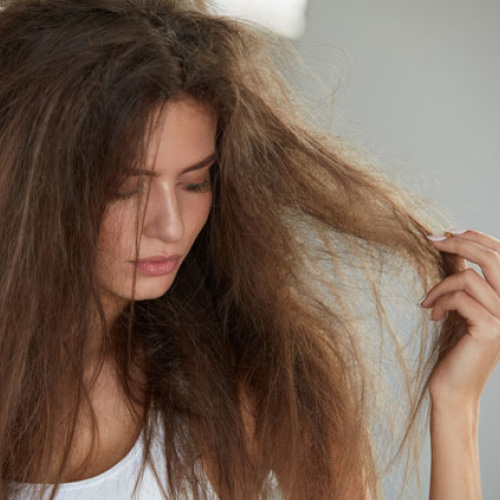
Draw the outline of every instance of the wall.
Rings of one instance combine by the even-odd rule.
[[[310,0],[307,12],[307,23],[304,35],[294,43],[307,62],[324,80],[334,95],[334,114],[331,130],[357,139],[377,154],[384,164],[400,167],[402,174],[418,191],[434,200],[460,227],[477,229],[500,239],[500,167],[500,142],[497,137],[500,127],[500,32],[498,26],[500,3],[490,0],[467,2],[460,0],[417,1],[399,0]],[[490,378],[482,397],[479,436],[483,499],[500,499],[500,475],[497,470],[500,435],[497,424],[500,407],[500,371],[498,367]],[[315,99],[326,98],[324,91],[309,85],[304,91]],[[424,459],[429,460],[428,442]]]

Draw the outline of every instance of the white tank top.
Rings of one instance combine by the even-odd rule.
[[[129,452],[123,459],[106,471],[94,477],[69,483],[62,483],[55,499],[60,500],[129,500],[133,498],[139,500],[163,500],[160,488],[149,463],[145,468],[144,474],[139,484],[136,495],[132,498],[132,493],[137,479],[141,464],[143,445],[143,436],[142,432],[135,444]],[[166,485],[166,477],[164,472],[165,466],[160,440],[157,436],[152,445],[151,455],[162,484]],[[12,482],[11,488],[21,491],[20,500],[32,500],[34,494],[40,490],[39,484]],[[218,495],[214,492],[208,479],[205,474],[209,498],[213,500],[219,500]],[[53,488],[49,488],[44,499],[48,499]],[[159,426],[160,431],[158,436],[163,436],[162,430]]]

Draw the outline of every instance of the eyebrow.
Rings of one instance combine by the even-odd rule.
[[[211,155],[201,161],[194,164],[188,167],[181,172],[181,174],[196,170],[203,168],[212,162],[216,159],[216,153],[212,153]],[[132,175],[145,175],[153,177],[157,177],[159,173],[149,170],[139,169],[134,170]]]

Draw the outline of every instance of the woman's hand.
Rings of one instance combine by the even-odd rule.
[[[467,321],[468,330],[458,342],[438,364],[429,382],[429,392],[434,399],[460,407],[465,403],[469,405],[477,405],[486,383],[500,358],[500,241],[478,231],[468,230],[462,234],[445,233],[448,238],[442,241],[429,241],[440,251],[455,254],[459,260],[459,272],[445,278],[431,289],[421,304],[422,307],[432,307],[432,320],[442,320],[448,310],[455,310]],[[466,260],[481,266],[484,278],[473,269],[467,267]]]

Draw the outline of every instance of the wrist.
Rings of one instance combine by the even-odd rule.
[[[433,396],[431,393],[431,414],[433,419],[436,420],[446,422],[456,422],[464,426],[470,426],[476,433],[479,420],[479,400],[461,399],[444,396]]]

